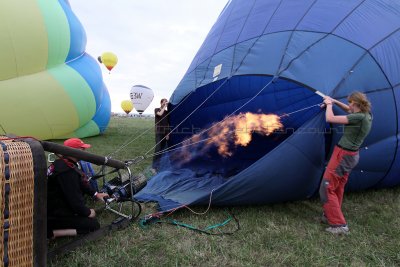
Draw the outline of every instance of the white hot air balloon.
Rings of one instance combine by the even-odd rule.
[[[142,114],[152,101],[154,97],[154,93],[153,93],[152,89],[142,85],[134,85],[131,89],[130,94],[130,98],[132,102],[134,107],[139,114]]]

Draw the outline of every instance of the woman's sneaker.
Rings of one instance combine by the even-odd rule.
[[[345,235],[350,233],[348,226],[344,226],[334,227],[330,226],[332,227],[329,227],[325,229],[326,231],[331,233],[334,234],[338,235],[345,234]]]

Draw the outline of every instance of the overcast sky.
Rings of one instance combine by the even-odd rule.
[[[86,51],[95,58],[104,52],[111,51],[118,56],[118,63],[110,73],[102,65],[103,77],[104,81],[110,93],[113,112],[122,112],[120,105],[122,100],[129,99],[130,88],[134,85],[139,84],[152,88],[155,96],[150,106],[146,109],[145,113],[153,113],[154,108],[159,106],[160,98],[169,98],[183,76],[210,29],[217,19],[228,0],[93,0],[69,0],[72,9],[82,23],[87,35],[87,44]]]

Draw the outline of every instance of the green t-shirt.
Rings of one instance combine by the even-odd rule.
[[[354,150],[358,150],[359,148],[370,131],[372,123],[372,115],[369,113],[352,113],[347,116],[349,123],[344,126],[344,133],[338,144],[342,147],[346,149]]]

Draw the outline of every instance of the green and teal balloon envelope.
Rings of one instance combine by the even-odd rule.
[[[109,122],[111,111],[111,103],[109,94],[103,81],[98,62],[85,52],[86,42],[86,35],[82,25],[66,0],[24,0],[22,1],[0,1],[0,130],[22,136],[32,136],[39,139],[59,139],[69,137],[84,137],[97,135],[105,130]]]

